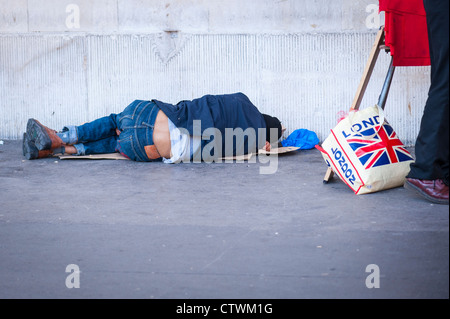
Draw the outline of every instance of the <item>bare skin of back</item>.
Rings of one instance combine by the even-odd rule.
[[[165,113],[160,110],[157,115],[155,122],[153,134],[153,142],[156,147],[158,152],[162,157],[167,158],[171,158],[171,147],[170,134],[168,122],[168,118]]]

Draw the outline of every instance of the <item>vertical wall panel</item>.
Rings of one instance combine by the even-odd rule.
[[[85,42],[82,37],[47,36],[0,36],[0,138],[21,138],[28,118],[34,117],[51,126],[55,126],[70,121],[83,121],[86,117],[86,104],[87,100]]]

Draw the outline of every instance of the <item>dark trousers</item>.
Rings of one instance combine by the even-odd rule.
[[[442,179],[447,186],[449,182],[449,0],[424,0],[424,5],[427,16],[427,21],[429,42],[431,63],[431,83],[428,96],[421,122],[420,130],[416,142],[415,149],[416,161],[411,166],[411,170],[407,177],[428,180]]]

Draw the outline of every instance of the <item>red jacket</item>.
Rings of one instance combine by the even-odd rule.
[[[428,37],[426,18],[426,14],[422,0],[379,0],[379,10],[385,12],[385,44],[390,47],[391,54],[393,57],[393,66],[423,66],[430,65],[430,59]]]

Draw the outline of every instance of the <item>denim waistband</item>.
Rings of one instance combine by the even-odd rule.
[[[121,153],[132,160],[145,162],[153,160],[148,157],[146,151],[146,147],[153,146],[153,133],[155,122],[159,110],[159,108],[153,101],[146,101],[136,100],[126,107],[123,112],[118,115],[118,127],[121,131],[118,141],[118,148]]]

